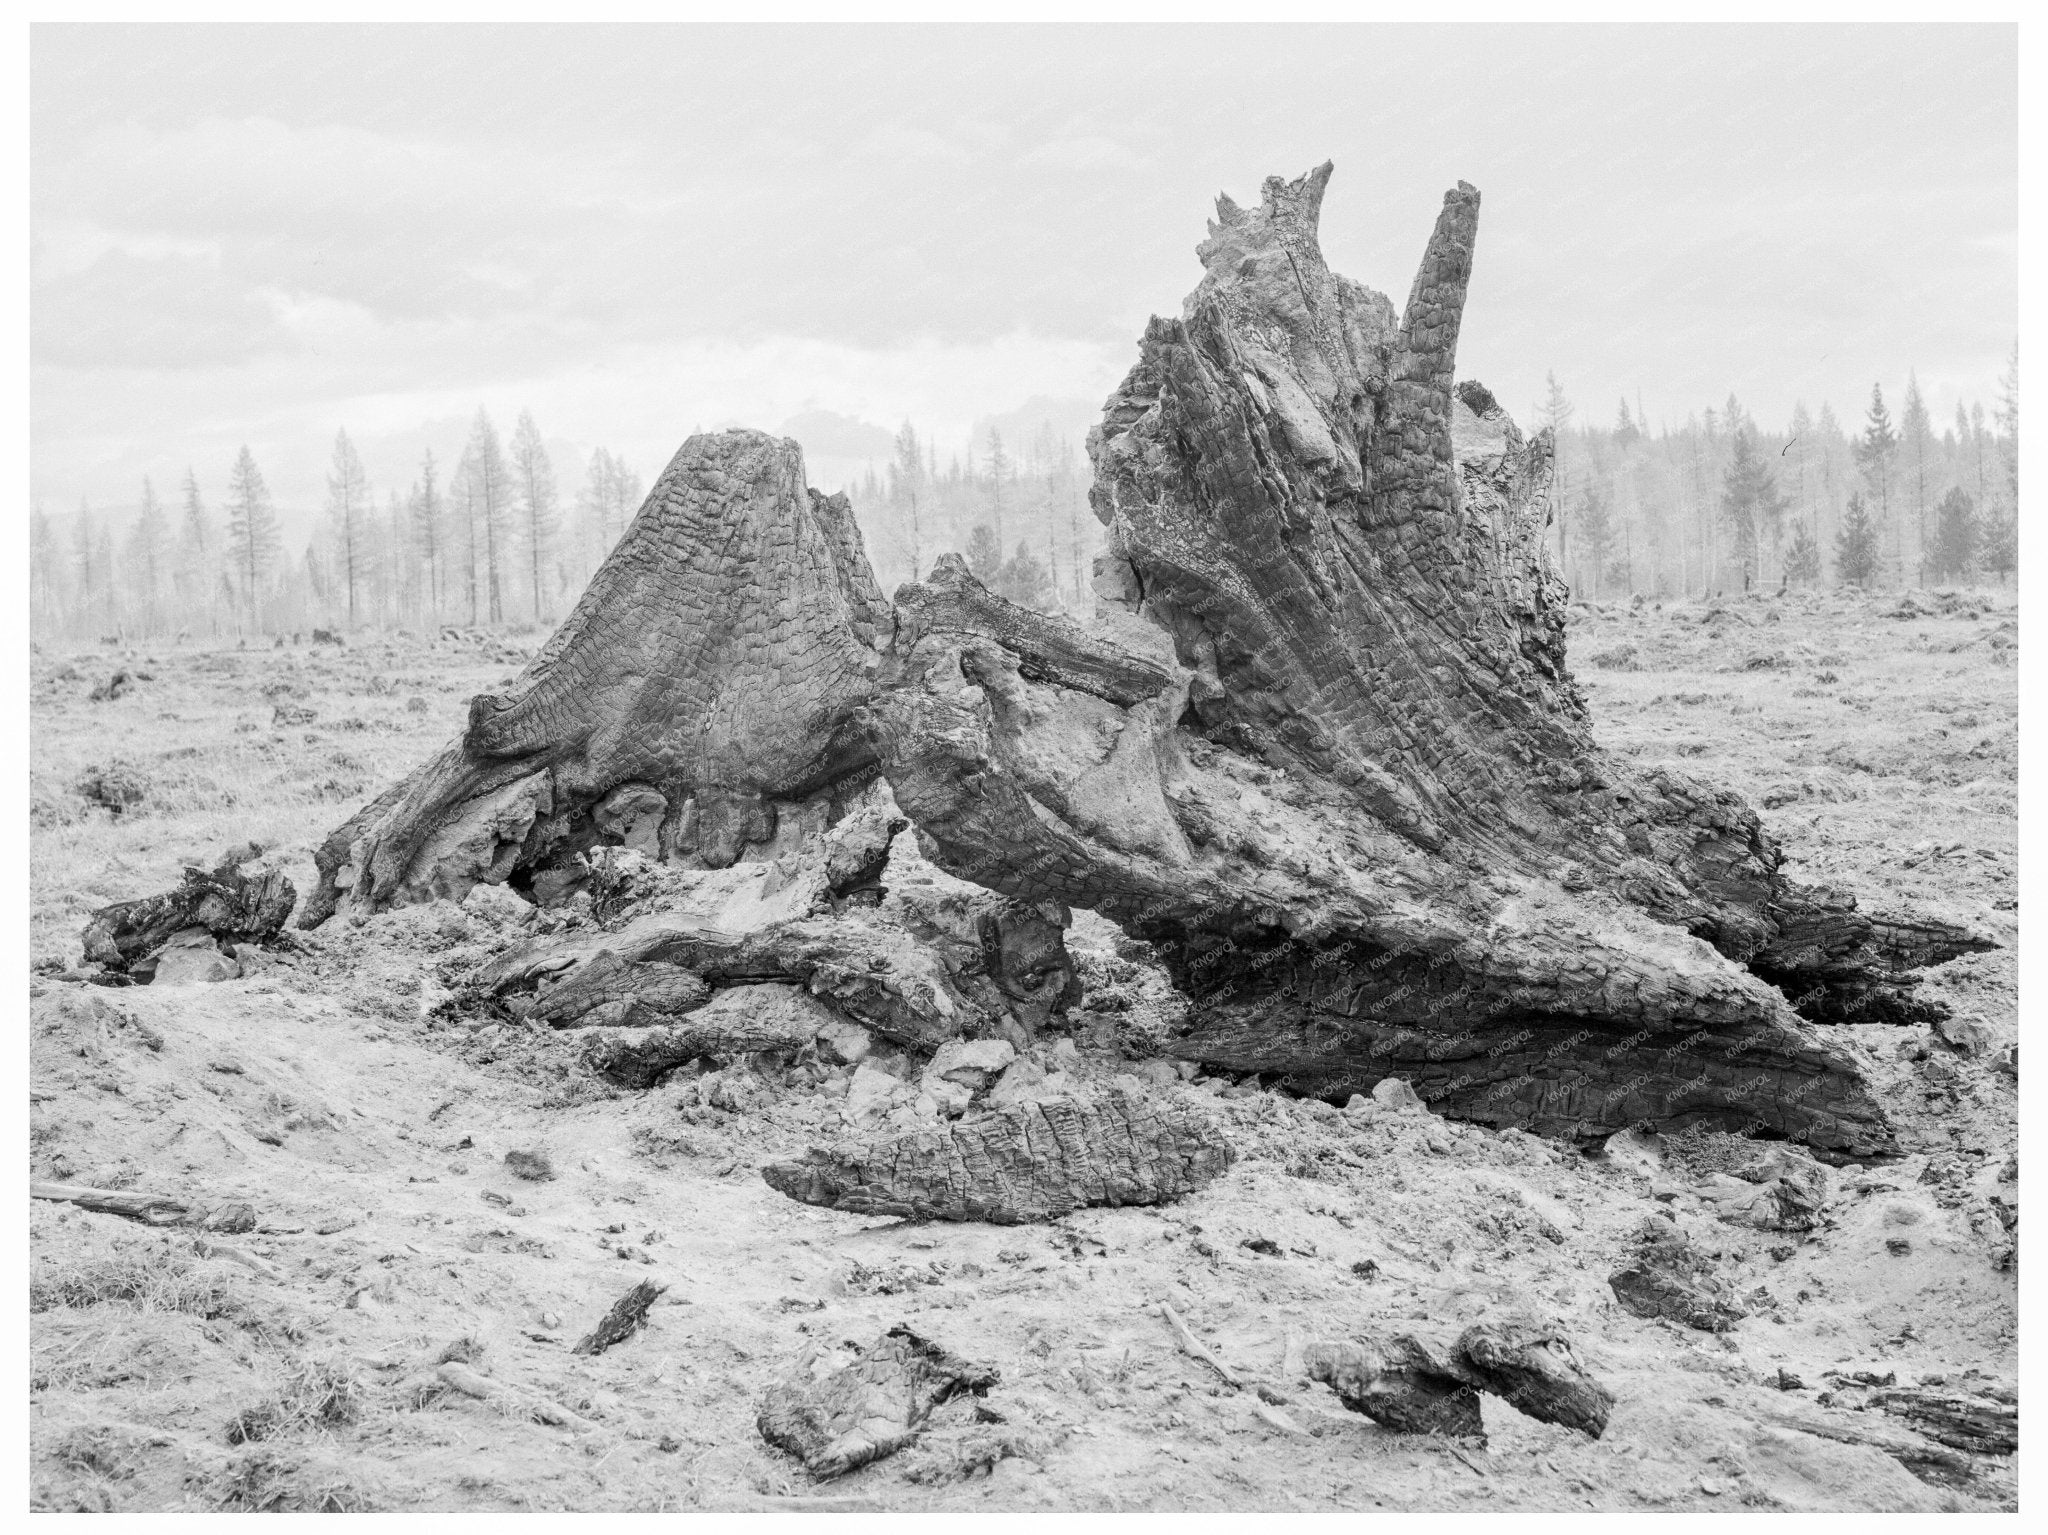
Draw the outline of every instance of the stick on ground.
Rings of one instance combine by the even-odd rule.
[[[1194,1336],[1184,1321],[1169,1304],[1162,1303],[1159,1310],[1173,1332],[1182,1350],[1212,1368],[1231,1387],[1241,1387],[1243,1383],[1240,1377],[1221,1361]]]

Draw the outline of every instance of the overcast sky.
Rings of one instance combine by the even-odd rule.
[[[1127,28],[41,28],[32,38],[32,492],[52,509],[133,503],[145,472],[164,490],[191,464],[217,503],[235,447],[247,441],[286,505],[315,505],[335,428],[348,427],[381,487],[409,479],[422,445],[451,455],[479,404],[507,430],[524,407],[565,454],[608,444],[650,479],[693,428],[813,422],[813,461],[835,472],[832,415],[892,428],[907,417],[946,443],[1037,396],[1082,416],[1121,378],[1148,315],[1174,312],[1200,274],[1193,253],[1219,189],[1249,202],[1265,177],[1335,160],[1322,238],[1332,266],[1402,301],[1444,190],[1463,177],[1485,196],[1459,366],[1525,418],[1551,370],[1584,412],[1608,421],[1624,392],[1672,423],[1733,393],[1769,424],[1802,399],[1855,415],[1878,380],[1893,399],[1913,367],[1942,426],[1960,399],[1991,401],[2017,322],[2017,63],[2013,28]]]

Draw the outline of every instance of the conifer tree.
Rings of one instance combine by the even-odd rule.
[[[1838,577],[1842,582],[1860,587],[1867,587],[1875,577],[1878,560],[1878,533],[1870,518],[1865,501],[1860,493],[1852,491],[1836,542],[1836,564]]]
[[[964,555],[972,573],[986,585],[993,587],[998,582],[1002,564],[1001,548],[991,527],[986,523],[978,523],[972,529]]]
[[[1880,528],[1892,529],[1895,556],[1899,552],[1899,541],[1889,502],[1893,463],[1897,453],[1898,441],[1879,386],[1874,384],[1864,428],[1855,445],[1855,456],[1866,486],[1878,497],[1878,523]]]
[[[1917,384],[1917,375],[1909,369],[1908,387],[1901,413],[1899,431],[1900,451],[1903,461],[1902,491],[1909,485],[1913,498],[1916,534],[1915,564],[1918,572],[1915,584],[1924,584],[1927,561],[1928,528],[1927,521],[1928,459],[1933,447],[1931,418]]]
[[[424,452],[420,477],[408,499],[413,546],[423,567],[423,595],[431,624],[438,625],[442,616],[446,593],[446,575],[450,552],[447,507],[437,483],[434,455],[430,448]]]
[[[1819,547],[1809,526],[1801,521],[1795,527],[1792,541],[1786,553],[1784,563],[1784,575],[1788,585],[1811,586],[1819,581],[1821,574],[1821,556]]]
[[[274,508],[265,481],[248,447],[243,445],[231,471],[227,511],[229,549],[252,629],[258,627],[259,606],[262,589],[282,549]]]
[[[337,433],[327,480],[328,494],[327,512],[334,549],[333,585],[344,594],[348,625],[358,623],[358,591],[366,585],[370,567],[370,523],[372,496],[363,465],[344,429]]]
[[[1951,488],[1943,497],[1937,508],[1935,535],[1927,562],[1930,573],[1938,579],[1966,579],[1973,568],[1978,551],[1979,532],[1974,504],[1966,492],[1959,488]]]
[[[548,617],[551,607],[543,595],[543,571],[554,548],[559,526],[556,483],[551,461],[530,411],[522,411],[511,445],[511,470],[520,538],[529,568],[533,613],[537,621]]]
[[[910,578],[914,581],[921,580],[923,571],[923,536],[920,502],[925,490],[924,457],[912,425],[906,420],[896,436],[891,471],[891,496],[906,512],[909,529],[911,564]]]
[[[1011,475],[1011,465],[999,431],[992,427],[989,434],[989,469],[993,528],[992,533],[997,553],[997,563],[1000,564],[1000,551],[1004,543],[1004,500],[1005,486]]]
[[[187,612],[204,615],[209,633],[213,630],[217,605],[216,596],[222,577],[217,561],[217,541],[211,520],[207,514],[194,471],[189,466],[182,490],[183,512],[177,566],[177,581]]]
[[[147,632],[158,632],[163,616],[163,599],[170,575],[170,536],[166,517],[149,478],[145,475],[137,518],[130,535],[128,549],[129,577],[137,595],[141,623]]]

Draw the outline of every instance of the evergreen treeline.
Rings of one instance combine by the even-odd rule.
[[[1089,475],[1079,452],[1044,424],[1017,450],[992,429],[965,456],[950,454],[942,471],[936,446],[906,424],[898,432],[892,461],[879,473],[871,467],[848,491],[871,559],[884,590],[928,573],[940,554],[957,551],[987,586],[1020,604],[1049,611],[1088,611],[1092,606],[1092,570],[1101,531],[1087,505]]]
[[[606,449],[595,450],[576,506],[562,506],[552,462],[531,414],[523,412],[507,445],[481,409],[451,472],[427,451],[410,486],[378,496],[346,431],[337,434],[329,466],[325,513],[301,554],[284,548],[276,506],[255,457],[244,446],[230,468],[217,507],[189,468],[171,509],[145,478],[139,510],[124,528],[83,502],[63,537],[39,506],[31,519],[33,631],[81,638],[271,634],[315,628],[413,627],[555,621],[565,612],[638,509],[644,489],[638,475]]]
[[[262,471],[246,446],[230,468],[217,513],[190,469],[169,506],[146,479],[134,520],[121,528],[83,504],[63,539],[40,507],[33,513],[31,541],[34,632],[75,637],[258,634],[312,629],[554,622],[565,612],[640,506],[641,479],[609,450],[595,450],[575,507],[562,506],[550,457],[530,413],[522,413],[508,445],[482,410],[452,470],[425,454],[412,485],[379,499],[345,430],[333,444],[325,518],[301,555],[288,558]],[[1701,595],[1788,586],[1908,587],[2010,579],[2017,564],[2018,377],[2015,347],[1991,417],[1978,403],[1937,429],[1910,374],[1896,420],[1878,385],[1858,418],[1845,426],[1824,402],[1816,416],[1801,402],[1779,431],[1759,425],[1735,398],[1654,434],[1625,398],[1610,428],[1583,423],[1554,378],[1537,418],[1558,434],[1557,551],[1571,590],[1586,597]],[[937,446],[904,424],[885,468],[871,468],[848,490],[883,589],[928,573],[940,554],[959,551],[988,586],[1021,605],[1087,613],[1099,528],[1087,507],[1088,474],[1079,454],[1046,425],[1016,448],[994,430],[941,467]]]
[[[1622,399],[1611,428],[1574,423],[1575,410],[1553,377],[1538,420],[1558,431],[1558,549],[1567,583],[1578,596],[1691,596],[1789,586],[1848,585],[1891,588],[2008,580],[2017,564],[2018,379],[2015,347],[1990,418],[1979,403],[1937,426],[1910,373],[1895,420],[1881,386],[1875,386],[1859,417],[1844,425],[1824,402],[1815,416],[1801,401],[1781,430],[1761,426],[1734,397],[1652,437],[1638,409]]]

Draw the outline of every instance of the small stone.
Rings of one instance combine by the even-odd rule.
[[[873,1037],[869,1030],[847,1019],[836,1019],[820,1028],[816,1037],[817,1047],[821,1056],[836,1065],[856,1065],[868,1057],[873,1047]]]
[[[221,952],[211,934],[204,927],[193,927],[181,931],[168,940],[158,955],[151,985],[183,985],[221,982],[239,977],[240,969],[236,962]]]
[[[1909,1255],[1912,1250],[1912,1243],[1907,1239],[1900,1236],[1886,1239],[1886,1249],[1891,1255],[1896,1257]]]
[[[1380,1081],[1372,1090],[1372,1098],[1381,1109],[1391,1112],[1423,1111],[1427,1108],[1409,1083],[1402,1079],[1389,1077]]]
[[[1150,1086],[1162,1089],[1177,1085],[1182,1080],[1176,1063],[1162,1058],[1156,1058],[1139,1062],[1132,1067],[1130,1074]]]
[[[1984,1054],[1991,1046],[1992,1037],[1989,1028],[1979,1019],[1971,1015],[1961,1015],[1938,1020],[1934,1026],[1936,1033],[1949,1045],[1963,1055],[1972,1057]]]
[[[1369,1123],[1378,1116],[1378,1106],[1372,1099],[1362,1094],[1353,1094],[1346,1102],[1344,1109],[1346,1115]]]

